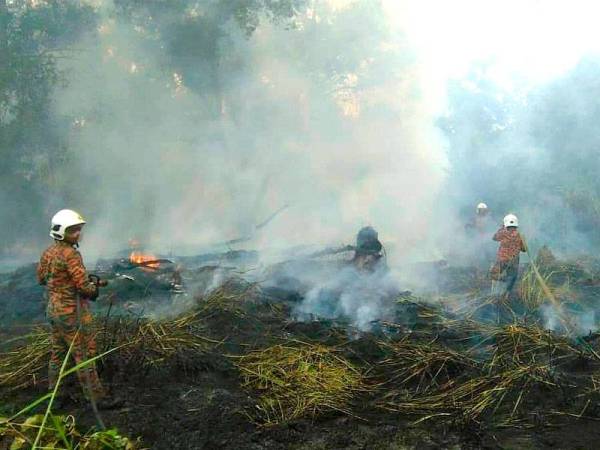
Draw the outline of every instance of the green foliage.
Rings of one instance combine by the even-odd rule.
[[[180,25],[186,22],[198,25],[209,23],[218,28],[223,26],[230,21],[234,21],[241,30],[249,37],[259,25],[262,18],[278,23],[290,22],[301,8],[308,4],[308,0],[209,0],[201,2],[189,0],[115,0],[115,5],[119,14],[143,26],[150,26],[153,22],[158,31],[165,25],[171,27],[176,24]]]
[[[186,86],[198,93],[210,92],[219,95],[222,88],[220,65],[227,52],[223,47],[223,43],[238,29],[249,39],[263,19],[273,23],[291,25],[298,10],[307,4],[307,0],[285,0],[281,1],[265,0],[212,0],[201,2],[190,0],[167,1],[163,0],[115,0],[116,13],[121,19],[148,32],[147,46],[155,53],[161,55],[163,66],[182,75],[186,81]],[[220,108],[220,102],[215,100],[212,104],[213,115],[218,115]]]
[[[101,450],[132,450],[140,448],[139,443],[119,434],[116,429],[94,432],[82,433],[77,430],[74,416],[51,415],[50,419],[52,426],[44,426],[38,448],[75,450],[76,449]],[[21,450],[30,449],[42,424],[43,415],[39,414],[28,417],[22,423],[0,418],[0,442],[5,443],[10,450]]]
[[[62,362],[57,382],[52,391],[33,401],[10,418],[0,418],[0,438],[11,441],[10,449],[15,450],[29,448],[35,450],[39,448],[65,448],[69,450],[82,448],[95,450],[108,449],[115,449],[132,450],[138,447],[128,439],[119,436],[115,430],[106,430],[100,416],[96,417],[102,431],[96,433],[83,435],[76,430],[73,416],[64,417],[53,415],[51,411],[61,383],[66,377],[119,348],[119,346],[82,362],[67,370],[67,366],[77,336],[74,337]],[[17,422],[18,418],[35,409],[38,405],[42,404],[48,400],[45,413],[32,416],[28,418],[23,422]]]

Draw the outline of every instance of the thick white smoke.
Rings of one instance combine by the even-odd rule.
[[[143,46],[146,30],[106,18],[98,34],[81,43],[81,51],[64,63],[69,83],[55,94],[55,112],[73,119],[73,130],[67,144],[75,158],[64,176],[88,196],[77,205],[88,218],[87,245],[103,253],[123,247],[129,237],[137,236],[159,251],[193,252],[210,245],[238,237],[253,236],[253,240],[243,245],[264,248],[295,245],[350,242],[359,227],[370,223],[378,229],[383,240],[402,253],[415,249],[427,236],[433,202],[444,175],[444,155],[432,119],[423,103],[418,71],[407,54],[405,39],[393,33],[376,3],[363,2],[332,10],[325,1],[318,9],[305,11],[298,19],[298,28],[287,30],[264,22],[249,39],[232,25],[221,43],[221,92],[202,93],[188,88],[185,77],[161,64],[160,54]],[[290,205],[257,234],[255,227],[286,204]],[[208,100],[219,99],[219,116],[210,115]],[[341,58],[351,62],[328,72],[327,66]]]

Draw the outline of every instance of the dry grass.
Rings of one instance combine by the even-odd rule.
[[[401,341],[392,345],[393,355],[385,363],[396,369],[397,376],[387,379],[393,385],[381,400],[380,406],[389,410],[417,416],[419,421],[443,417],[477,425],[493,418],[495,426],[512,426],[524,421],[535,395],[547,391],[551,397],[566,387],[573,388],[557,375],[557,369],[561,362],[572,361],[578,358],[591,358],[591,356],[565,338],[556,336],[542,328],[511,325],[503,328],[498,328],[488,339],[489,356],[483,360],[469,356],[469,352],[457,352],[434,342],[414,343]]]
[[[221,285],[198,299],[198,306],[195,312],[195,316],[209,317],[220,312],[225,312],[244,319],[247,315],[245,305],[261,297],[260,286],[256,283],[249,283],[240,278],[231,278]]]
[[[192,360],[196,357],[212,351],[220,342],[205,337],[201,323],[195,314],[190,314],[174,320],[159,321],[121,319],[113,322],[104,330],[101,344],[103,348],[112,348],[123,345],[123,347],[111,357],[112,362],[124,367],[135,367],[139,370],[157,367],[176,360],[182,362]]]
[[[522,366],[512,369],[508,369],[498,373],[486,374],[460,381],[450,382],[434,393],[424,396],[406,395],[399,397],[395,391],[387,395],[382,406],[389,410],[420,416],[418,422],[436,417],[449,417],[469,423],[479,423],[485,419],[496,415],[496,426],[506,426],[518,421],[517,411],[532,388],[542,385],[553,388],[557,387],[547,367],[533,366]]]
[[[475,320],[477,311],[498,301],[496,297],[463,298],[452,299],[456,307],[451,314],[441,305],[412,302],[404,309],[415,315],[418,326],[408,331],[406,326],[387,322],[382,323],[391,331],[392,338],[378,338],[379,357],[361,354],[361,368],[342,357],[343,346],[335,347],[291,340],[275,345],[272,339],[261,344],[267,348],[251,350],[243,356],[230,356],[241,376],[242,386],[257,399],[253,409],[246,411],[253,422],[263,425],[274,425],[301,418],[312,418],[331,410],[353,415],[355,400],[366,394],[381,394],[378,403],[381,408],[413,416],[422,421],[437,417],[479,425],[486,422],[499,426],[524,424],[541,391],[553,396],[564,388],[574,388],[558,375],[561,368],[577,359],[600,359],[590,345],[584,346],[534,325],[515,324],[503,327]],[[259,320],[252,309],[261,295],[259,285],[233,280],[198,299],[198,309],[179,318],[161,321],[121,319],[108,321],[101,332],[101,348],[123,347],[110,356],[109,360],[135,369],[163,367],[175,361],[187,361],[218,350],[221,343],[208,338],[207,321],[222,313],[234,322]],[[0,387],[22,387],[35,382],[37,373],[45,366],[49,351],[48,334],[41,328],[27,336],[21,345],[0,355]],[[538,308],[547,292],[534,272],[524,276],[528,308]],[[574,387],[581,396],[599,394],[600,378],[591,377],[592,388],[581,386]],[[373,373],[377,375],[377,390],[374,386]]]
[[[38,375],[41,369],[47,366],[50,353],[50,344],[49,333],[43,328],[33,329],[32,332],[22,337],[20,344],[7,351],[0,354],[0,387],[10,387],[15,389],[31,385],[35,385],[38,381]]]
[[[489,363],[490,367],[500,364],[506,366],[513,366],[543,364],[556,365],[563,360],[577,357],[582,355],[581,350],[577,349],[570,341],[563,337],[558,336],[537,326],[528,326],[510,325],[501,329],[494,335],[494,339],[496,347],[492,358]]]
[[[244,356],[237,358],[236,363],[242,377],[242,385],[251,392],[258,394],[258,400],[254,411],[249,412],[250,419],[264,425],[278,424],[302,417],[314,417],[321,412],[334,410],[350,414],[350,403],[356,394],[366,389],[363,373],[339,355],[337,349],[328,347],[300,342],[290,342],[290,345],[277,345],[261,350],[253,351]]]
[[[528,312],[535,312],[546,300],[546,294],[537,277],[532,267],[529,267],[527,271],[522,275],[519,287],[520,296],[525,307]],[[549,286],[553,273],[552,271],[547,273],[540,273],[545,283]]]
[[[121,366],[134,365],[137,371],[171,362],[175,359],[188,360],[213,350],[220,342],[204,337],[201,323],[195,313],[173,320],[161,321],[137,320],[122,318],[107,322],[101,332],[96,332],[99,350],[122,347],[108,358]],[[16,389],[34,385],[44,376],[50,353],[50,345],[49,332],[43,327],[22,338],[22,342],[10,350],[0,354],[0,387]]]
[[[404,386],[410,385],[413,392],[419,394],[434,391],[450,381],[450,380],[468,370],[476,369],[480,364],[466,352],[459,352],[443,346],[434,341],[422,343],[414,343],[408,337],[396,342],[380,342],[381,347],[390,355],[380,363],[380,370],[391,372],[385,383],[399,383]]]
[[[126,317],[119,317],[96,321],[96,338],[99,351],[119,347],[118,351],[112,354],[105,363],[119,370],[132,369],[137,373],[146,373],[149,369],[176,363],[181,367],[190,367],[197,364],[202,364],[201,357],[214,351],[222,342],[206,337],[209,333],[205,327],[206,321],[215,315],[222,314],[242,323],[251,319],[247,313],[249,306],[260,297],[260,287],[255,283],[249,283],[239,278],[232,278],[197,300],[197,307],[192,311],[174,319],[156,320]],[[21,338],[11,350],[0,353],[0,387],[15,389],[36,384],[40,378],[45,378],[45,370],[50,352],[50,343],[48,329],[41,327]]]

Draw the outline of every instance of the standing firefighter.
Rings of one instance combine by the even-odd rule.
[[[474,225],[475,229],[478,233],[483,234],[488,230],[491,220],[490,211],[488,207],[485,203],[479,203],[477,206],[477,213],[475,214]]]
[[[503,227],[498,230],[493,236],[493,240],[499,242],[496,262],[492,268],[491,273],[491,277],[493,281],[493,293],[501,293],[510,294],[516,282],[518,275],[520,252],[525,252],[526,248],[518,230],[518,218],[513,214],[508,214],[503,221]],[[501,290],[501,283],[505,284]]]
[[[50,234],[55,242],[43,252],[37,271],[38,282],[47,286],[48,294],[47,315],[51,328],[51,355],[49,365],[49,388],[53,389],[56,385],[61,365],[72,342],[72,355],[76,365],[96,355],[96,345],[91,329],[92,317],[89,310],[89,301],[98,298],[98,285],[90,281],[77,247],[85,220],[75,211],[66,209],[57,212],[52,219]],[[82,386],[86,397],[94,402],[98,401],[98,407],[111,407],[113,402],[105,401],[106,393],[100,381],[94,364],[91,363],[78,371],[77,375]]]
[[[476,210],[476,214],[474,218],[465,226],[466,230],[470,231],[471,230],[481,235],[486,233],[490,227],[491,217],[487,204],[482,202],[477,205]]]
[[[476,206],[476,214],[465,226],[466,236],[470,244],[465,247],[465,255],[469,263],[474,265],[479,269],[488,270],[494,258],[494,249],[489,239],[489,235],[495,231],[495,224],[492,223],[492,218],[488,205],[482,202]]]

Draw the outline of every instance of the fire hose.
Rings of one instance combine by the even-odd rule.
[[[102,430],[105,430],[106,428],[98,409],[96,395],[91,385],[89,374],[84,374],[85,382],[93,412],[98,424]],[[94,302],[97,298],[99,287],[103,287],[108,284],[106,280],[102,280],[99,276],[91,274],[88,277],[89,281],[96,286],[96,295],[89,299]],[[87,333],[82,333],[81,310],[80,297],[78,294],[76,302],[77,324],[80,335],[87,340]],[[82,357],[83,361],[87,361],[87,341],[81,346]]]
[[[562,306],[553,293],[545,281],[540,272],[535,261],[532,257],[526,239],[521,233],[520,236],[524,246],[536,278],[542,289],[546,297],[553,305],[555,307],[559,317],[568,334],[572,333],[574,326],[567,316],[564,314]]]
[[[521,233],[521,238],[525,247],[528,256],[530,261],[530,264],[539,283],[545,295],[552,303],[555,308],[562,323],[568,335],[572,335],[574,331],[575,327],[569,317],[564,312],[562,306],[553,293],[545,281],[540,272],[535,261],[531,256],[527,243],[523,235]],[[591,352],[596,359],[600,360],[600,355],[594,350],[592,346],[581,337],[575,337],[575,341]]]

